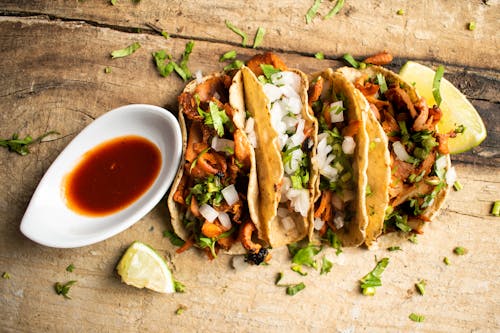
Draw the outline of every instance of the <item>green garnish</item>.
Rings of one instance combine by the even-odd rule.
[[[161,31],[160,35],[161,34],[165,39],[168,39],[170,37],[169,33],[165,31]]]
[[[279,73],[281,70],[274,67],[274,66],[267,64],[261,64],[260,66],[267,80],[270,80],[272,75],[276,73]]]
[[[220,109],[214,102],[209,102],[209,106],[210,114],[211,118],[211,123],[219,136],[219,137],[223,137],[224,135],[224,124],[227,124],[230,120],[226,113],[224,109]],[[210,122],[207,122],[207,119],[205,119],[205,124],[209,124]]]
[[[469,251],[466,248],[462,247],[458,246],[460,247],[455,247],[453,251],[456,255],[464,255]]]
[[[235,60],[235,61],[228,65],[223,68],[224,71],[228,71],[238,69],[240,69],[244,64],[243,62],[239,60]]]
[[[500,216],[500,201],[495,201],[492,208],[491,213],[494,216],[498,216],[496,217]]]
[[[10,279],[11,277],[11,275],[7,272],[2,272],[4,273],[0,276],[4,279]]]
[[[444,66],[440,65],[437,69],[434,76],[432,90],[433,96],[437,104],[437,106],[440,106],[442,100],[440,92],[440,83],[444,73]]]
[[[72,264],[71,264],[66,267],[66,271],[70,272],[74,272],[73,271],[75,268],[76,267]]]
[[[466,128],[462,123],[461,125],[457,126],[454,131],[454,133],[459,134],[461,134],[465,132]]]
[[[111,67],[108,66],[104,68],[104,73],[107,74],[111,73],[112,71]]]
[[[380,74],[380,73],[376,75],[378,84],[379,85],[380,93],[383,94],[388,90],[387,84],[385,78],[382,74]]]
[[[463,189],[463,186],[458,180],[454,182],[453,186],[455,191],[459,191]]]
[[[327,241],[330,246],[335,249],[336,249],[336,253],[337,257],[341,252],[342,254],[342,243],[340,239],[337,234],[333,232],[330,228],[328,228],[326,234],[326,238],[322,240],[324,240]]]
[[[170,59],[172,59],[171,55],[166,53],[163,49],[159,51],[155,52],[152,55],[155,61],[156,66],[160,74],[164,77],[166,77],[170,75],[174,69],[174,62]],[[171,60],[167,63],[166,64],[166,60]]]
[[[247,38],[247,34],[232,24],[230,21],[226,20],[225,19],[225,24],[227,28],[228,28],[232,31],[238,35],[242,38],[242,46],[245,47],[246,47],[248,36]]]
[[[73,285],[78,281],[72,280],[70,281],[69,281],[64,284],[62,284],[58,282],[55,283],[54,288],[57,294],[60,295],[61,295],[67,299],[71,299],[71,298],[68,294],[69,291],[72,285]]]
[[[365,276],[360,280],[361,285],[360,286],[362,290],[363,295],[367,295],[372,296],[375,294],[375,287],[382,286],[381,279],[381,275],[387,266],[389,262],[389,258],[384,258],[378,261],[374,269]]]
[[[417,314],[413,313],[412,312],[409,316],[409,320],[410,319],[415,322],[423,322],[425,319],[426,318],[422,315]]]
[[[320,275],[326,274],[330,272],[333,266],[333,263],[326,258],[326,256],[323,256],[322,260],[322,264],[320,272]]]
[[[324,54],[323,52],[317,52],[314,56],[316,59],[323,60],[325,59]]]
[[[443,260],[443,261],[446,265],[450,265],[451,263],[448,257],[444,257]]]
[[[425,289],[427,281],[425,280],[421,280],[416,283],[415,282],[415,286],[418,291],[421,295],[424,295],[425,293]]]
[[[360,68],[360,62],[356,61],[351,54],[345,54],[341,57],[353,67],[357,69]]]
[[[398,246],[391,246],[387,248],[387,250],[393,252],[391,251],[396,251],[403,250]]]
[[[141,46],[139,42],[134,42],[134,43],[122,49],[116,50],[111,52],[111,55],[112,59],[124,57],[128,56],[132,54],[138,50]]]
[[[180,64],[179,65],[180,69],[175,66],[174,65],[174,70],[179,74],[184,81],[186,81],[192,77],[191,73],[187,66],[188,60],[189,62],[189,57],[192,52],[194,45],[194,41],[190,41],[186,43],[184,52],[183,53]]]
[[[307,24],[311,23],[314,16],[316,15],[319,8],[322,2],[322,0],[315,0],[313,4],[308,10],[305,17],[306,19],[306,24]]]
[[[474,21],[472,21],[468,23],[468,30],[472,31],[476,29],[476,22]]]
[[[418,241],[417,234],[413,233],[409,236],[408,240],[413,243],[416,244],[418,244]]]
[[[173,246],[180,246],[184,245],[185,241],[180,238],[175,232],[169,230],[165,230],[163,233],[163,236],[168,238]]]
[[[198,154],[198,155],[193,161],[191,164],[190,169],[190,173],[193,170],[196,165],[199,158],[201,156],[207,152],[208,152],[208,150],[212,147],[208,147],[206,148]]]
[[[283,279],[284,275],[284,273],[283,272],[279,272],[277,276],[275,281],[275,285],[279,285],[279,282]]]
[[[302,269],[302,265],[298,265],[296,264],[291,266],[291,270],[303,276],[305,276],[309,273],[303,271]]]
[[[212,255],[215,259],[217,257],[217,253],[215,251],[216,240],[215,238],[201,237],[199,239],[199,243],[198,245],[203,249],[207,247],[209,248]]]
[[[344,0],[337,0],[337,1],[334,7],[326,14],[324,18],[325,20],[330,18],[338,13],[342,8],[344,4]]]
[[[264,37],[266,31],[265,28],[259,27],[257,30],[252,48],[254,48],[254,49],[258,47],[262,44]]]
[[[118,0],[110,0],[111,5],[114,5],[112,6],[116,5],[117,1]]]
[[[186,309],[187,311],[187,307],[184,305],[180,305],[175,312],[176,315],[181,315]]]
[[[292,259],[292,263],[300,265],[303,265],[317,269],[317,263],[313,256],[317,255],[321,250],[321,247],[317,245],[312,244],[308,244],[306,247],[298,249],[295,254],[294,254]]]
[[[405,13],[406,12],[402,9],[400,9],[397,11],[397,15],[404,15]]]
[[[28,148],[30,144],[31,145],[39,142],[49,135],[54,134],[60,135],[60,133],[54,131],[50,131],[34,139],[28,135],[23,139],[19,139],[18,134],[13,134],[11,139],[0,139],[0,147],[6,147],[9,151],[18,153],[23,156],[27,155],[30,152]]]
[[[219,58],[219,62],[221,62],[229,60],[235,59],[237,55],[237,52],[234,50],[232,50],[225,53]]]
[[[174,281],[174,288],[175,292],[180,293],[184,293],[186,289],[185,285],[179,281],[175,280]]]
[[[292,296],[296,294],[300,291],[304,289],[305,287],[305,285],[302,281],[301,283],[294,285],[287,286],[286,290],[286,294]]]

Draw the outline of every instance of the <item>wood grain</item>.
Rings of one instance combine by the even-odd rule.
[[[0,138],[15,133],[37,135],[52,129],[59,130],[60,136],[32,147],[30,156],[21,157],[4,149],[0,153],[0,271],[9,272],[11,279],[0,279],[0,330],[7,332],[79,332],[83,331],[124,332],[187,332],[200,331],[227,332],[325,332],[494,332],[500,330],[500,253],[496,236],[500,234],[498,219],[489,215],[492,202],[500,198],[498,158],[498,106],[499,70],[496,58],[498,47],[498,24],[491,23],[498,15],[497,2],[452,3],[448,1],[426,1],[407,12],[416,11],[415,16],[399,17],[393,13],[407,2],[348,2],[341,15],[326,23],[316,18],[312,26],[304,26],[303,16],[309,5],[286,1],[271,2],[263,7],[251,0],[243,10],[240,2],[218,1],[216,10],[210,2],[172,1],[167,6],[157,1],[142,1],[138,6],[121,0],[115,8],[104,1],[2,1],[0,22]],[[150,53],[165,48],[178,60],[188,39],[197,40],[189,64],[190,68],[208,73],[222,70],[217,58],[226,51],[236,49],[243,60],[257,51],[239,47],[239,40],[222,25],[226,18],[250,32],[261,26],[268,28],[264,48],[282,51],[287,63],[308,72],[342,65],[335,58],[346,52],[362,55],[384,48],[397,50],[396,68],[407,58],[424,60],[426,64],[448,63],[449,79],[466,92],[485,120],[489,133],[487,141],[473,152],[454,157],[458,175],[465,190],[451,193],[441,213],[428,227],[415,245],[399,234],[382,237],[377,250],[347,249],[338,257],[330,248],[320,252],[335,262],[332,272],[324,276],[313,270],[304,278],[291,271],[286,249],[275,249],[270,266],[250,267],[238,272],[231,268],[231,257],[222,256],[211,262],[197,251],[175,254],[175,249],[161,233],[170,226],[164,200],[141,221],[121,234],[100,243],[77,249],[52,249],[35,244],[19,233],[19,224],[35,187],[51,163],[72,138],[95,118],[113,108],[128,103],[147,103],[163,106],[176,113],[176,98],[185,84],[175,74],[165,79],[157,74]],[[121,284],[113,269],[122,253],[135,239],[151,245],[167,258],[176,278],[188,286],[185,294],[162,295]],[[390,257],[390,263],[374,298],[360,295],[358,280],[374,267],[375,258]],[[292,298],[273,282],[278,272],[285,272],[285,283],[305,282],[307,288]],[[151,21],[176,34],[168,40],[146,29],[139,34],[132,28]],[[139,41],[143,47],[129,57],[111,60],[109,52]],[[71,290],[72,300],[66,300],[54,292],[53,283],[79,280]],[[474,33],[461,28],[469,18],[465,11],[482,16]],[[426,295],[416,294],[414,285],[420,278],[428,281]],[[425,323],[414,323],[407,318],[412,311],[426,316]],[[450,14],[436,31],[437,9]],[[458,257],[451,252],[458,245],[468,248],[468,255]],[[437,45],[431,43],[434,37],[443,37],[445,29],[454,33]],[[317,51],[323,51],[331,58],[321,61],[310,56]],[[373,28],[384,38],[361,38]],[[424,20],[428,11],[433,13],[420,29],[415,29],[417,19]],[[333,31],[337,31],[338,41],[331,45],[323,41],[330,39]],[[345,33],[357,25],[359,31],[350,40]],[[404,251],[388,252],[386,247],[398,244]],[[181,304],[188,308],[182,315],[174,315]],[[76,268],[72,274],[64,270],[71,262]],[[446,255],[452,264],[447,267],[442,261]],[[113,71],[107,75],[103,69],[109,66]],[[400,46],[404,34],[410,38]],[[302,34],[310,39],[305,44]]]

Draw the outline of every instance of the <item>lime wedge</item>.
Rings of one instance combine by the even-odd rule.
[[[446,133],[456,128],[460,125],[465,126],[465,131],[454,138],[450,138],[448,142],[451,155],[467,151],[479,145],[486,137],[486,129],[482,120],[475,108],[459,90],[443,77],[440,86],[440,91],[442,99],[440,108],[444,114],[438,124],[438,133]],[[435,73],[431,68],[409,60],[401,69],[399,73],[403,80],[409,83],[414,84],[420,96],[424,97],[430,107],[436,103],[432,93],[432,86]]]
[[[165,261],[156,251],[146,244],[136,241],[128,248],[120,260],[116,268],[124,283],[140,288],[147,288],[158,292],[167,293],[171,293],[175,291],[174,286],[174,281],[171,273]]]

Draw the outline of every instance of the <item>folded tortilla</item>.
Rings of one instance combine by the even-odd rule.
[[[285,68],[281,60],[272,54],[268,53],[253,58],[247,63],[249,67],[242,67],[245,101],[248,111],[255,120],[255,128],[257,140],[256,154],[259,189],[259,219],[263,229],[262,235],[272,247],[277,247],[301,240],[308,235],[309,226],[312,222],[313,212],[312,202],[315,182],[313,169],[310,160],[314,155],[316,144],[317,123],[307,107],[307,77],[299,70]],[[266,78],[262,74],[259,64],[270,65],[275,73]],[[278,63],[282,70],[272,67]]]
[[[428,108],[424,99],[419,96],[415,88],[393,72],[378,66],[369,66],[364,69],[342,68],[337,70],[353,83],[368,106],[372,115],[376,117],[382,127],[387,138],[386,148],[390,155],[389,169],[391,173],[391,180],[387,188],[388,203],[384,225],[370,221],[368,229],[371,235],[366,237],[368,246],[381,232],[395,230],[422,232],[423,225],[434,217],[441,207],[452,184],[448,184],[446,174],[453,171],[444,136],[437,132],[436,125],[442,115],[438,107]],[[372,188],[384,189],[377,181],[385,178],[376,175],[377,173],[384,174],[384,158],[371,158],[370,164],[379,161],[380,166],[372,168],[381,170],[369,176],[374,182]],[[387,90],[382,92],[379,88],[385,85]],[[373,166],[369,165],[369,171]]]

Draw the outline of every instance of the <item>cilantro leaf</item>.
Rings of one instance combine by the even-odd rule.
[[[186,288],[184,284],[179,281],[178,281],[174,279],[174,288],[175,292],[180,293],[184,293]]]
[[[305,288],[305,284],[302,282],[300,283],[295,285],[291,285],[286,288],[286,294],[292,296],[296,294],[300,291],[304,289]]]
[[[338,13],[342,8],[344,4],[344,0],[337,0],[337,1],[334,7],[326,14],[324,18],[325,20],[330,18]]]
[[[315,259],[314,260],[314,256],[320,252],[322,248],[320,246],[312,244],[310,244],[303,248],[300,248],[295,254],[292,259],[292,263],[311,267],[315,269],[317,268],[317,263]]]
[[[254,49],[258,47],[262,44],[266,30],[264,28],[260,27],[257,30],[254,40],[253,49],[254,47]]]
[[[240,36],[242,39],[242,46],[245,47],[246,47],[248,37],[247,34],[232,24],[230,21],[226,20],[225,19],[225,24],[227,28],[228,28],[233,32]]]
[[[414,313],[412,313],[408,316],[410,317],[408,318],[415,322],[423,322],[425,319],[426,318],[422,315]]]
[[[71,264],[66,267],[66,271],[70,272],[74,272],[73,271],[75,267],[73,264]]]
[[[169,230],[165,230],[163,233],[163,236],[168,238],[173,246],[180,246],[184,245],[185,241],[181,239],[178,235],[175,234],[175,232]]]
[[[415,286],[419,293],[423,296],[425,293],[426,282],[427,283],[425,280],[421,280],[416,283],[415,282]]]
[[[441,64],[437,69],[433,80],[432,90],[433,96],[437,104],[437,106],[440,106],[442,100],[440,92],[440,85],[444,72],[444,68]]]
[[[306,19],[306,24],[308,24],[312,22],[312,20],[317,13],[318,10],[322,2],[322,0],[315,0],[313,4],[308,10],[305,17]]]
[[[281,70],[269,64],[260,64],[260,66],[267,80],[270,80],[272,75],[276,73],[279,73]]]
[[[166,77],[170,75],[173,72],[174,68],[174,63],[175,62],[171,61],[172,57],[171,55],[166,53],[163,49],[159,51],[155,52],[152,55],[155,61],[156,66],[161,76]],[[166,64],[166,60],[171,60],[167,63]]]
[[[58,282],[55,283],[54,288],[56,292],[58,295],[62,295],[64,298],[71,299],[71,298],[68,294],[69,291],[72,285],[73,285],[78,281],[72,280],[70,281],[69,281],[64,284],[62,284]]]
[[[329,228],[328,227],[326,234],[326,238],[323,240],[326,240],[330,246],[336,249],[336,253],[337,257],[341,252],[342,254],[342,243],[338,235]]]
[[[209,109],[212,121],[212,124],[214,128],[217,132],[220,138],[224,136],[224,124],[228,123],[229,122],[229,118],[223,109],[219,109],[219,107],[214,102],[210,102],[209,105]]]
[[[366,275],[360,280],[361,285],[360,286],[364,295],[374,296],[375,292],[375,288],[382,285],[381,279],[381,275],[387,266],[389,262],[389,258],[384,258],[378,261],[374,269]]]
[[[303,276],[305,276],[309,273],[303,271],[302,268],[302,267],[303,266],[299,265],[296,264],[291,266],[291,270]]]
[[[141,46],[139,42],[134,42],[134,43],[122,49],[116,50],[111,52],[111,56],[113,60],[114,59],[128,56],[132,54],[138,50]]]
[[[219,62],[223,62],[223,61],[235,59],[237,55],[237,52],[234,50],[232,50],[225,53],[219,58]]]
[[[326,274],[330,272],[333,266],[333,263],[326,258],[326,256],[323,256],[322,260],[322,264],[320,272],[320,275]]]
[[[28,146],[40,142],[44,138],[52,134],[56,134],[58,135],[61,133],[54,131],[50,131],[34,139],[28,135],[23,139],[19,139],[18,134],[13,134],[10,139],[0,139],[0,147],[6,147],[9,151],[17,153],[24,156],[30,153]]]

